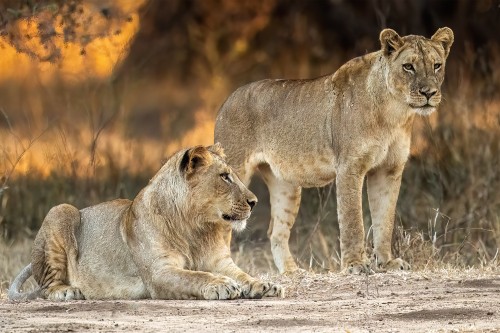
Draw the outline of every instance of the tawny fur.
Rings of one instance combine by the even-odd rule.
[[[15,281],[8,294],[11,299],[31,298],[36,295],[55,300],[88,299],[232,299],[240,297],[257,298],[264,296],[283,296],[283,289],[279,286],[253,278],[237,267],[231,258],[229,246],[232,229],[240,230],[244,228],[256,199],[227,164],[221,147],[217,144],[209,147],[200,146],[179,152],[169,159],[163,167],[133,201],[121,199],[103,203],[80,210],[68,204],[59,205],[49,211],[35,239],[31,262],[32,273],[41,290],[34,294],[21,294],[19,288],[29,275],[29,265]]]
[[[362,218],[362,189],[365,176],[367,176],[369,203],[372,217],[376,266],[382,269],[409,269],[409,264],[398,258],[394,259],[391,252],[391,242],[395,209],[403,170],[410,151],[411,130],[415,114],[427,115],[434,111],[441,101],[440,88],[444,78],[445,63],[454,38],[450,28],[440,28],[430,39],[413,35],[401,37],[393,30],[385,29],[380,33],[381,50],[351,60],[331,75],[309,80],[265,80],[251,83],[238,89],[225,101],[218,114],[215,129],[215,140],[224,146],[229,162],[247,186],[255,170],[259,170],[269,189],[271,204],[271,220],[269,234],[274,260],[280,272],[294,272],[297,266],[289,250],[288,241],[299,207],[301,188],[323,186],[336,180],[342,266],[345,271],[356,273],[370,271],[370,261],[365,253],[364,230]]]

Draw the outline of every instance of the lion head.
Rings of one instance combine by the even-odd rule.
[[[440,29],[429,39],[419,36],[412,35],[401,37],[392,29],[385,29],[381,32],[380,37],[382,52],[388,63],[385,79],[392,95],[409,106],[416,112],[422,115],[427,115],[435,111],[441,100],[441,85],[444,79],[445,65],[454,37],[452,30],[446,27]]]
[[[226,162],[223,150],[219,144],[206,147],[198,146],[180,151],[170,158],[158,173],[151,181],[150,188],[154,190],[155,194],[151,193],[146,194],[152,199],[151,205],[160,215],[167,216],[174,214],[183,216],[183,220],[187,220],[198,223],[222,223],[230,225],[233,230],[240,231],[246,227],[246,222],[250,215],[253,208],[257,202],[257,198],[241,181],[237,175]]]

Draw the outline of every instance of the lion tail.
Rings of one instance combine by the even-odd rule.
[[[26,281],[32,274],[32,265],[31,263],[24,267],[14,280],[10,286],[8,292],[8,298],[11,300],[28,300],[35,299],[39,297],[41,293],[40,294],[41,289],[39,287],[31,292],[20,292],[22,286]]]

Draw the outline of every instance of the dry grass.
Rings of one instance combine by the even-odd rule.
[[[32,239],[24,239],[13,242],[0,241],[0,298],[6,298],[7,291],[10,284],[14,278],[20,271],[30,260],[30,256],[32,245]],[[24,286],[27,289],[33,288],[37,284],[31,277]]]
[[[286,286],[286,297],[297,297],[302,300],[304,294],[314,295],[307,300],[319,298],[324,294],[326,288],[332,288],[332,294],[340,293],[344,290],[359,290],[357,292],[353,291],[347,298],[351,300],[354,294],[359,297],[370,299],[375,299],[383,296],[394,284],[398,284],[398,280],[410,285],[415,281],[434,281],[435,287],[439,285],[444,281],[458,281],[459,284],[486,279],[496,278],[498,275],[498,266],[491,266],[480,268],[464,268],[451,265],[440,265],[431,269],[425,269],[409,272],[391,272],[383,274],[365,275],[352,275],[346,278],[346,275],[335,272],[323,272],[321,273],[309,271],[294,275],[281,275],[261,274],[260,277],[265,280],[269,280]],[[441,291],[435,293],[438,297]]]

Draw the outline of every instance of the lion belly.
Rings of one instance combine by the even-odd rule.
[[[273,154],[266,154],[265,159],[276,177],[296,186],[307,187],[319,187],[324,186],[332,182],[335,178],[336,172],[333,154],[328,155],[308,154],[299,154],[289,155],[285,158],[287,161]]]
[[[78,256],[73,265],[68,264],[68,271],[71,286],[78,287],[87,299],[136,299],[150,297],[130,253],[127,244],[123,241],[120,230],[120,224],[130,204],[129,200],[115,200],[81,210],[81,222],[75,233],[78,246]]]

